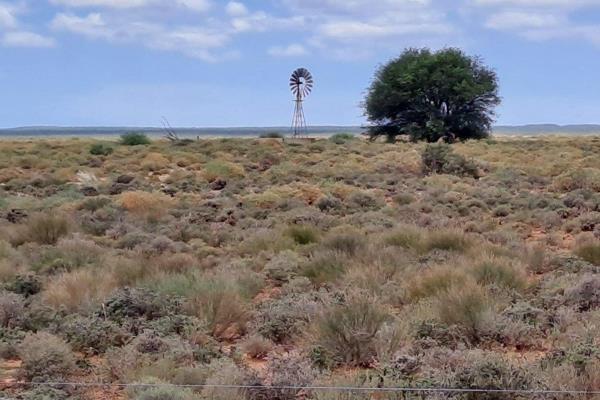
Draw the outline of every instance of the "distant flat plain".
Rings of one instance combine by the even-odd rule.
[[[38,126],[34,127],[23,127],[0,129],[0,139],[31,138],[45,137],[50,138],[81,137],[103,139],[112,139],[128,132],[142,132],[151,137],[160,137],[165,135],[165,129],[158,127],[71,127]],[[534,124],[530,125],[510,126],[506,125],[493,127],[493,134],[501,136],[539,136],[543,135],[574,136],[581,136],[600,135],[600,125],[587,124],[575,125]],[[290,127],[278,127],[230,127],[172,128],[181,138],[211,138],[246,137],[251,138],[274,133],[285,135],[291,134]],[[338,133],[347,133],[357,135],[366,132],[366,127],[356,126],[313,126],[308,128],[307,135],[314,137],[328,137]]]

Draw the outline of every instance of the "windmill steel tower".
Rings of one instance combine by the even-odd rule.
[[[295,97],[295,108],[292,123],[293,136],[296,137],[307,135],[307,126],[303,108],[304,99],[311,93],[314,82],[311,73],[305,68],[299,68],[293,72],[290,81],[290,88]]]

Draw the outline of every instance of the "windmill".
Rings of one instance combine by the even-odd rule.
[[[306,68],[297,68],[292,74],[290,81],[290,88],[295,97],[295,109],[292,124],[293,137],[304,136],[307,132],[307,126],[303,108],[303,100],[311,93],[314,83],[312,75]]]

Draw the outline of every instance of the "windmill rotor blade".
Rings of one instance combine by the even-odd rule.
[[[292,74],[290,80],[290,88],[294,95],[303,97],[307,97],[312,91],[314,84],[313,75],[305,68],[302,67],[295,70]]]

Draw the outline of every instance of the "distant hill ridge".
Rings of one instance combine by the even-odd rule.
[[[0,137],[73,136],[117,136],[130,131],[142,132],[152,136],[161,136],[165,133],[163,128],[155,127],[69,127],[47,126],[30,126],[4,129],[0,129]],[[548,124],[529,124],[531,125],[511,126],[501,125],[493,128],[493,133],[499,135],[517,135],[521,136],[562,134],[567,135],[591,135],[600,134],[600,125],[592,124],[564,125]],[[283,134],[290,134],[290,127],[203,127],[201,128],[173,128],[181,137],[212,136],[244,136],[253,137],[275,132]],[[355,126],[313,126],[308,128],[308,134],[326,136],[341,133],[359,134],[365,131],[365,127]]]

